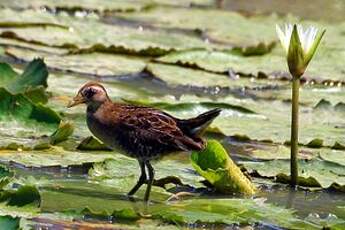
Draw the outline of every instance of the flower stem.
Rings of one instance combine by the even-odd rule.
[[[292,92],[292,110],[291,131],[291,159],[290,163],[291,179],[291,186],[297,186],[298,170],[297,158],[298,152],[298,124],[299,102],[299,96],[300,78],[298,77],[293,77]]]

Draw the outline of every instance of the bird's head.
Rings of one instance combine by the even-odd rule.
[[[89,82],[80,88],[80,89],[77,94],[73,99],[66,107],[70,108],[77,105],[85,103],[87,105],[99,105],[105,102],[106,101],[110,100],[104,87],[100,84],[96,82]]]

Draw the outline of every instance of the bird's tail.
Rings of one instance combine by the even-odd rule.
[[[181,130],[188,136],[192,137],[196,137],[202,134],[215,118],[220,114],[221,110],[222,109],[217,108],[212,110],[211,110],[204,113],[194,118],[183,120],[182,119],[178,121],[178,125]]]

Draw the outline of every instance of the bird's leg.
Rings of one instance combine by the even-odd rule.
[[[154,170],[152,166],[149,161],[146,161],[145,163],[148,170],[149,177],[147,183],[147,188],[145,193],[144,200],[146,202],[148,202],[150,194],[151,188],[153,183],[154,177]]]
[[[146,176],[145,167],[145,163],[143,161],[139,161],[139,163],[141,170],[141,174],[137,183],[130,191],[127,195],[130,196],[134,195],[141,186],[146,183],[147,178]]]

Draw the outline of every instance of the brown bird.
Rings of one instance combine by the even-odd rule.
[[[156,159],[173,152],[181,151],[202,150],[205,146],[205,142],[200,136],[203,132],[220,113],[221,109],[213,109],[194,118],[190,119],[179,119],[155,108],[118,103],[112,102],[105,89],[101,84],[94,82],[90,82],[81,87],[81,88],[68,106],[69,108],[83,103],[87,104],[87,124],[92,134],[110,147],[119,151],[124,154],[137,159],[141,169],[141,175],[136,185],[129,191],[128,195],[133,196],[143,184],[147,184],[144,200],[148,201],[152,184],[154,179],[154,170],[149,161]],[[145,166],[148,171],[148,177],[147,179]]]

